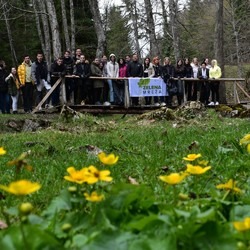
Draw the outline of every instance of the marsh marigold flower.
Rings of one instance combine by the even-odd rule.
[[[196,159],[201,157],[201,154],[188,154],[187,157],[182,158],[187,161],[192,161],[196,160]]]
[[[190,164],[187,164],[187,168],[186,172],[190,174],[197,175],[202,174],[209,170],[210,168],[211,170],[211,166],[204,167],[204,168],[200,166],[194,166]]]
[[[6,149],[5,151],[3,147],[0,147],[0,155],[2,155],[6,154]]]
[[[230,179],[227,183],[223,184],[220,184],[215,187],[218,189],[223,189],[232,190],[232,191],[240,193],[242,191],[237,187],[236,186],[236,181],[235,181],[232,179]]]
[[[89,184],[93,184],[99,181],[103,181],[108,182],[112,181],[113,178],[110,175],[110,171],[108,170],[104,170],[100,171],[92,165],[87,168],[88,169],[88,173],[86,175],[86,182]]]
[[[102,152],[98,154],[98,157],[101,162],[106,165],[112,165],[116,164],[119,158],[120,157],[116,156],[113,154],[106,155],[104,152]]]
[[[179,183],[183,180],[184,180],[185,177],[189,175],[186,173],[180,173],[182,174],[176,173],[172,173],[172,174],[165,176],[159,176],[160,180],[161,180],[171,185],[175,185]]]
[[[82,170],[77,170],[73,167],[69,167],[68,169],[67,167],[67,171],[69,174],[69,176],[64,176],[64,179],[68,181],[76,183],[81,184],[86,181],[86,174],[88,173],[88,169],[86,168],[80,169]]]
[[[248,143],[247,148],[248,153],[250,153],[250,143],[249,145]]]
[[[250,134],[248,134],[244,136],[240,141],[240,145],[250,144]]]
[[[87,200],[93,202],[98,202],[104,199],[104,195],[98,195],[96,191],[93,192],[89,195],[88,193],[84,193],[84,195],[86,199]]]
[[[243,222],[239,221],[237,221],[233,222],[233,224],[236,230],[240,232],[245,231],[250,229],[250,217],[246,217],[248,218],[245,218]]]
[[[8,186],[6,186],[0,185],[0,189],[1,189],[7,192],[17,195],[27,195],[32,193],[40,189],[41,187],[42,186],[38,183],[33,183],[27,180],[18,180],[20,181],[13,182]]]

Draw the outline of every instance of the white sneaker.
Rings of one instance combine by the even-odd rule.
[[[153,105],[155,106],[160,106],[160,104],[158,102]]]
[[[107,101],[103,103],[103,106],[110,106],[111,104],[111,103]]]
[[[219,105],[219,102],[215,102],[215,105]]]
[[[166,104],[167,103],[163,102],[159,105],[162,107],[166,106]]]
[[[215,105],[214,102],[210,102],[208,105],[208,106],[212,106]]]

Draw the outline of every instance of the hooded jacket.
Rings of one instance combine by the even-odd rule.
[[[221,69],[217,64],[217,59],[216,61],[215,59],[210,62],[212,63],[210,64],[215,65],[211,67],[209,71],[209,78],[219,79],[222,75]]]

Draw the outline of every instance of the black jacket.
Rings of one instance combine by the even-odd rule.
[[[7,73],[4,69],[0,69],[0,92],[3,93],[7,93],[8,91],[8,85],[5,81],[6,76],[7,78]]]
[[[89,77],[91,72],[90,69],[90,65],[86,63],[79,63],[75,65],[74,70],[74,74],[84,79],[84,78],[88,78]]]
[[[142,64],[137,61],[132,61],[128,63],[127,68],[127,76],[130,77],[142,77],[143,75],[143,68]]]
[[[202,75],[202,68],[200,68],[198,69],[197,78],[201,79],[205,79],[204,78]],[[206,77],[207,75],[206,79],[210,78],[209,77],[209,70],[210,69],[206,68]]]

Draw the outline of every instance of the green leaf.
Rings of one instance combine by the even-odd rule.
[[[0,242],[0,249],[12,250],[21,249],[26,249],[33,250],[40,249],[57,250],[64,249],[62,245],[61,246],[54,236],[41,229],[36,225],[24,225],[23,228],[23,235],[21,230],[21,226],[14,226],[7,229],[8,230],[1,231]]]
[[[62,210],[70,210],[71,208],[70,194],[67,190],[63,190],[60,195],[61,196],[58,196],[54,199],[52,201],[46,210],[43,211],[42,215],[50,218],[54,216],[56,212],[58,212]]]

